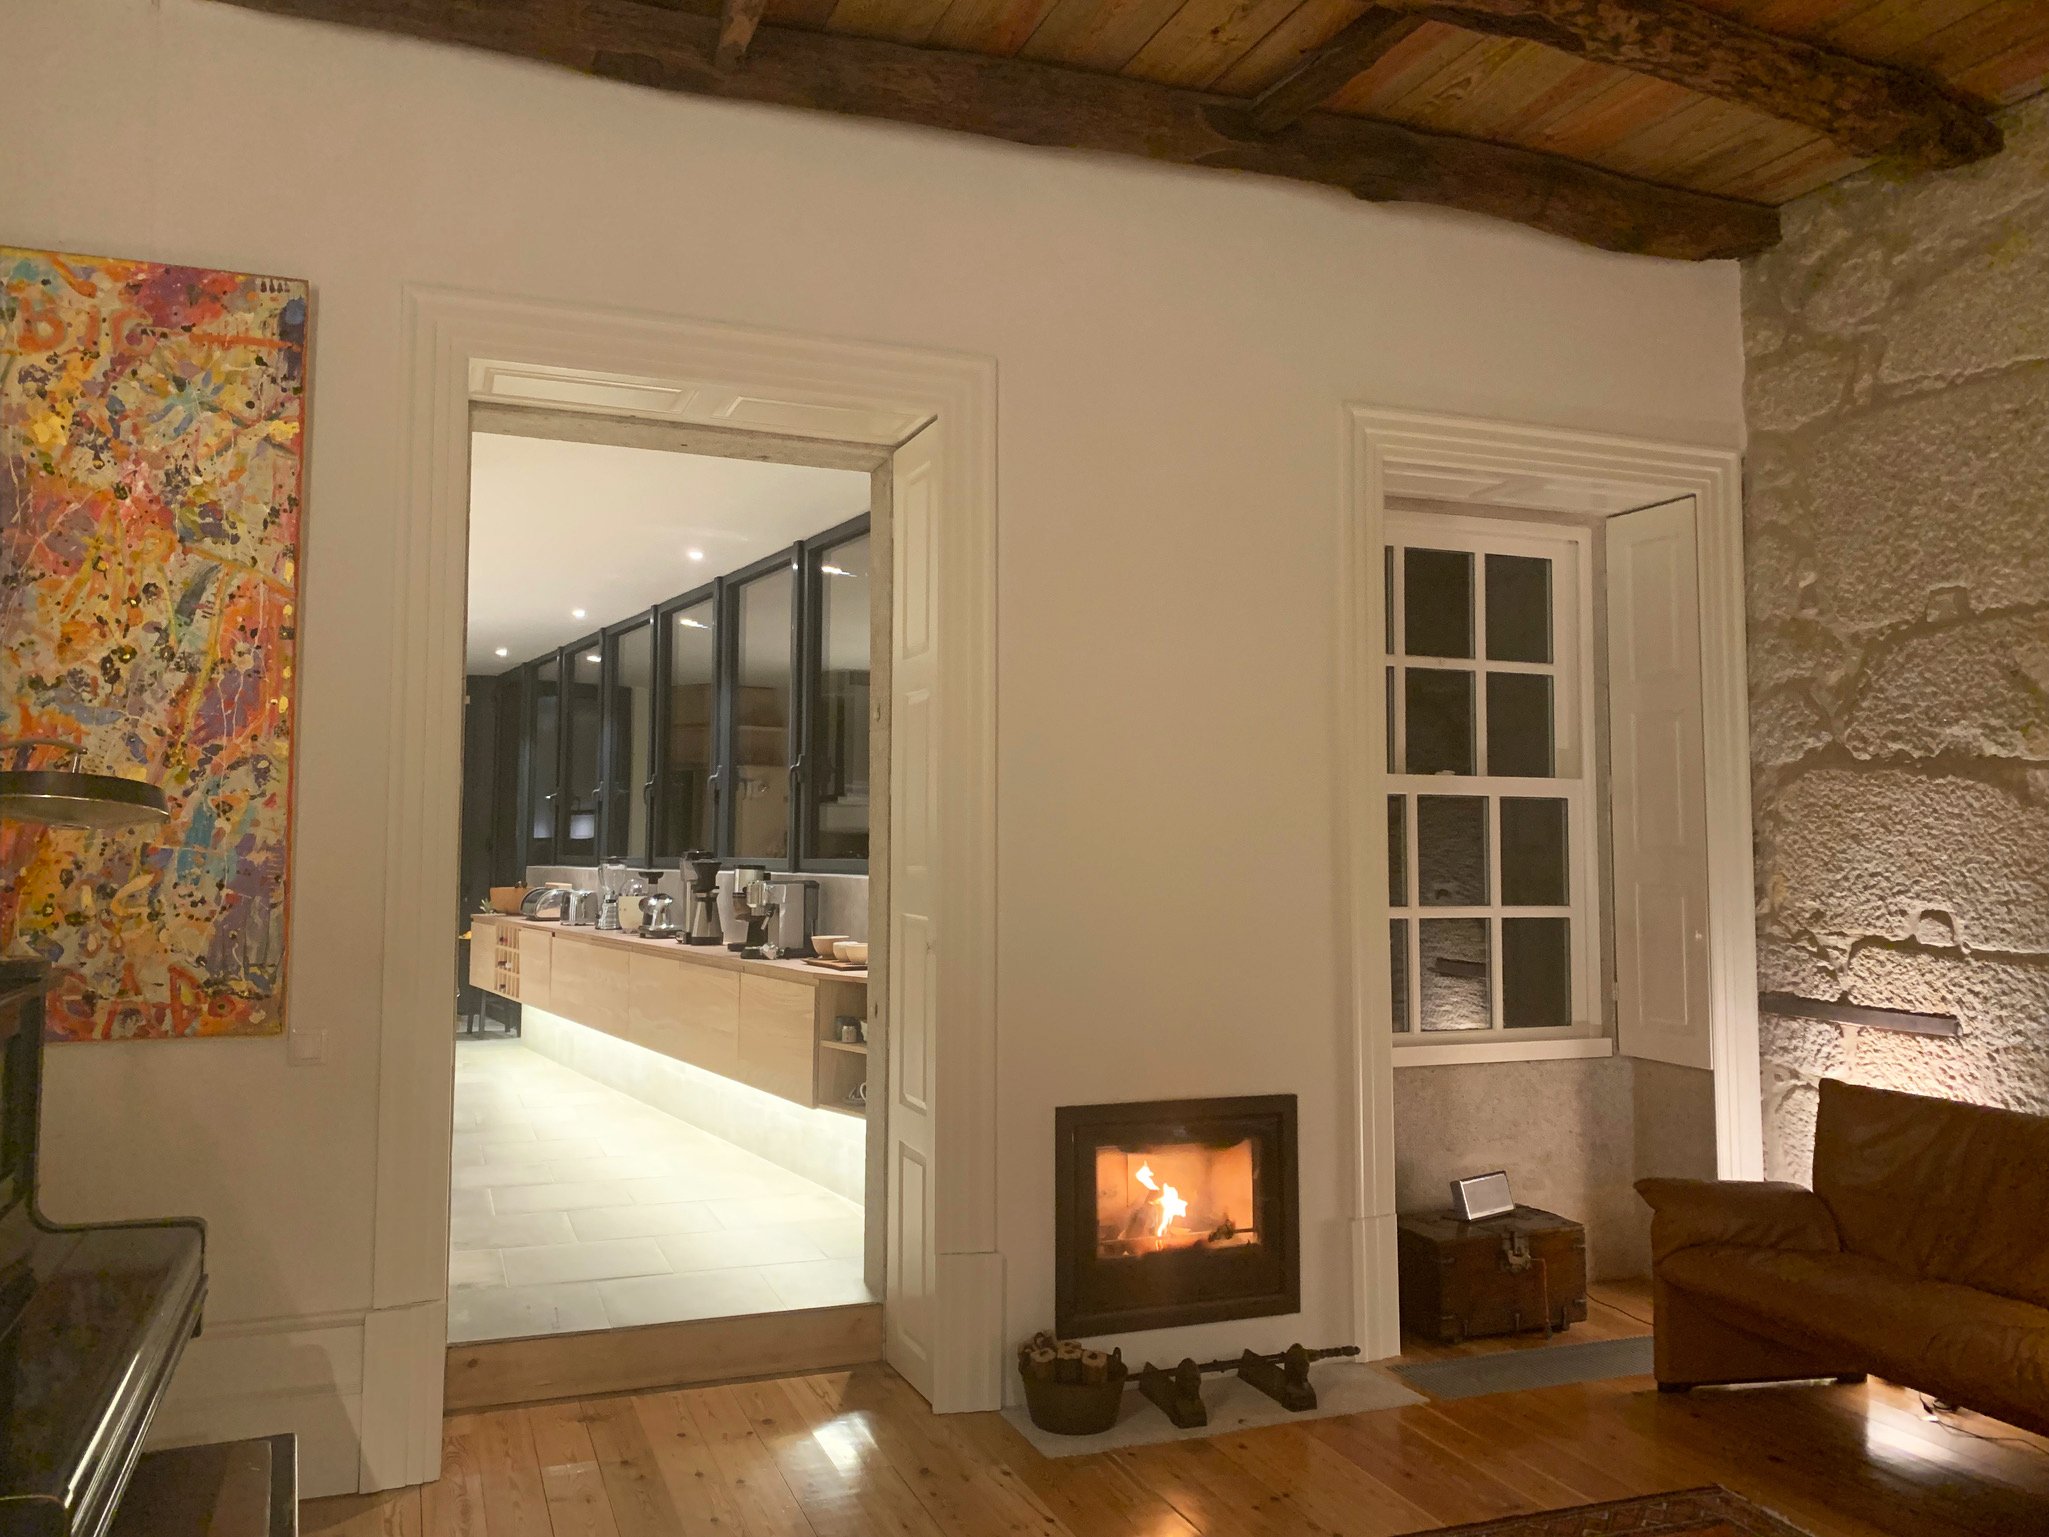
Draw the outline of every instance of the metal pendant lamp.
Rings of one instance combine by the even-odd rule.
[[[23,738],[0,743],[0,754],[15,753],[17,766],[0,770],[0,821],[21,821],[108,831],[164,823],[170,812],[161,788],[143,781],[81,770],[82,746],[55,738]],[[57,769],[33,769],[23,766],[36,749],[54,749],[66,755],[65,767]]]

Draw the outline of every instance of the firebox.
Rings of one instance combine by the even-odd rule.
[[[1056,1329],[1067,1338],[1297,1312],[1300,1306],[1296,1098],[1290,1095],[1124,1103],[1059,1108],[1056,1112]]]

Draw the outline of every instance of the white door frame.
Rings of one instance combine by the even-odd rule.
[[[1457,489],[1520,486],[1531,496],[1572,486],[1612,513],[1688,495],[1696,497],[1710,891],[1709,942],[1718,1171],[1723,1178],[1761,1179],[1763,1151],[1757,1011],[1740,456],[1737,452],[1351,404],[1344,413],[1348,472],[1339,518],[1339,651],[1337,667],[1342,875],[1346,946],[1344,983],[1352,1036],[1354,1238],[1356,1333],[1370,1358],[1399,1349],[1395,1252],[1394,1048],[1383,1010],[1389,963],[1386,915],[1386,818],[1384,813],[1385,711],[1379,657],[1384,623],[1380,548],[1390,483],[1440,486],[1437,494],[1453,500]]]
[[[395,525],[375,1211],[372,1300],[364,1339],[361,1488],[368,1490],[429,1481],[438,1475],[444,1366],[455,961],[448,928],[457,890],[471,400],[480,380],[500,374],[569,382],[593,407],[892,446],[931,422],[944,425],[928,547],[935,668],[930,843],[938,900],[931,970],[938,1026],[928,1082],[935,1127],[932,1220],[925,1239],[934,1304],[929,1356],[936,1409],[997,1408],[1002,1384],[1002,1273],[995,1232],[995,366],[987,359],[416,287],[405,293],[404,485]]]

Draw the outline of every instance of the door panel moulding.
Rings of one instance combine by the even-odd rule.
[[[1713,1069],[1718,1171],[1723,1178],[1761,1179],[1763,1160],[1754,928],[1740,456],[1733,451],[1383,408],[1355,402],[1341,418],[1348,469],[1338,520],[1339,635],[1336,665],[1342,929],[1353,938],[1339,962],[1351,1037],[1350,1163],[1354,1189],[1356,1335],[1370,1358],[1400,1348],[1395,1319],[1393,1081],[1396,1052],[1384,1013],[1389,975],[1384,801],[1385,709],[1380,653],[1385,624],[1381,549],[1389,497],[1470,489],[1483,499],[1506,486],[1543,486],[1545,505],[1607,515],[1689,496],[1695,499],[1709,892],[1708,948],[1710,1057]]]
[[[924,1385],[939,1411],[997,1408],[1003,1371],[1002,1268],[995,1241],[995,364],[986,359],[416,286],[406,290],[403,471],[391,549],[393,599],[372,1309],[404,1316],[407,1326],[371,1331],[364,1344],[363,1404],[380,1406],[376,1435],[365,1439],[363,1490],[431,1481],[439,1472],[446,1335],[436,1324],[445,1305],[454,1036],[448,1013],[456,962],[440,920],[456,903],[471,413],[474,404],[581,408],[599,418],[646,420],[661,428],[763,431],[857,446],[869,467],[919,431],[943,428],[934,465],[928,557],[932,589],[922,600],[932,654],[932,816],[926,849],[936,901],[928,975],[937,1027],[928,1075],[936,1145],[928,1221],[916,1227],[931,1291]]]

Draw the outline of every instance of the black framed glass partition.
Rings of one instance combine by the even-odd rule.
[[[527,693],[528,751],[526,756],[527,864],[548,864],[556,861],[557,819],[561,796],[560,657],[553,654],[530,665]]]
[[[565,863],[596,858],[601,791],[601,749],[604,713],[602,636],[593,635],[564,650],[563,667],[565,683],[563,716],[565,744],[562,818],[558,836],[558,855]]]
[[[657,728],[661,735],[657,775],[655,856],[667,862],[694,850],[716,850],[719,844],[720,676],[720,630],[715,589],[708,588],[657,610],[661,637],[659,685],[661,708]]]
[[[604,644],[604,713],[602,767],[606,788],[601,829],[604,852],[607,858],[643,863],[650,857],[654,787],[655,662],[654,619],[650,616],[607,629]]]
[[[784,868],[865,871],[870,830],[870,522],[865,515],[517,668],[525,737],[518,796],[526,864],[589,864],[601,858],[667,866],[694,849]]]
[[[868,855],[870,816],[871,543],[866,518],[805,545],[806,621],[802,626],[804,719],[798,836],[801,861],[808,868],[865,868]]]
[[[727,701],[732,782],[726,845],[735,858],[785,863],[791,858],[790,815],[793,783],[799,771],[791,753],[796,701],[796,563],[790,554],[781,554],[728,580],[732,686]]]

